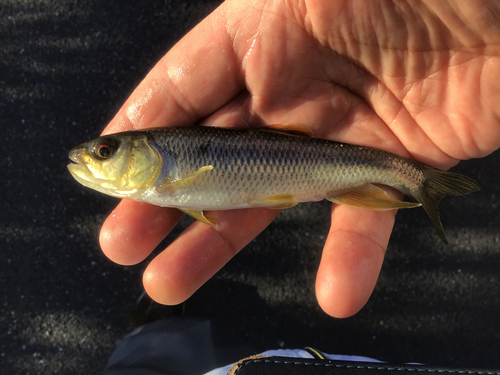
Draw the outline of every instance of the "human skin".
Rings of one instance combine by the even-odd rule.
[[[104,134],[128,130],[177,125],[244,126],[293,123],[308,126],[316,137],[376,147],[416,159],[438,168],[447,169],[464,159],[484,157],[500,146],[499,108],[500,86],[500,3],[493,1],[433,1],[237,0],[225,2],[176,44],[147,75],[106,128]],[[323,310],[336,318],[354,315],[367,301],[377,281],[395,218],[395,211],[378,212],[336,205],[332,205],[331,225],[316,278],[316,296]],[[250,209],[212,212],[209,216],[217,221],[214,227],[195,221],[146,267],[143,278],[146,291],[155,300],[164,304],[178,304],[187,299],[278,215],[279,210]],[[117,264],[130,265],[143,261],[173,228],[183,214],[179,211],[123,199],[102,226],[100,241],[104,253]]]

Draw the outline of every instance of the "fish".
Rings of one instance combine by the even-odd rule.
[[[438,204],[445,195],[461,196],[480,190],[479,185],[467,176],[434,168],[419,161],[376,148],[315,138],[306,127],[298,125],[271,125],[245,128],[228,128],[203,126],[163,127],[105,135],[81,144],[69,152],[69,172],[82,185],[113,197],[125,198],[160,206],[177,208],[206,224],[216,225],[215,220],[205,215],[204,211],[239,209],[254,207],[281,209],[291,208],[301,202],[328,200],[334,203],[374,210],[389,210],[422,206],[430,218],[438,235],[444,243],[448,243],[438,210]],[[383,190],[382,186],[389,186],[412,198],[414,202],[394,199]]]

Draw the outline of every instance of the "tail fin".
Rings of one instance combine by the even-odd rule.
[[[438,203],[445,195],[453,195],[458,196],[468,194],[480,190],[479,185],[471,179],[465,176],[455,173],[440,170],[426,166],[424,171],[425,180],[422,187],[417,194],[412,195],[414,199],[421,203],[434,225],[438,235],[446,245],[448,242],[440,218],[438,210]]]

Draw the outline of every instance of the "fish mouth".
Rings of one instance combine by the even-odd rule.
[[[85,186],[93,186],[95,183],[95,178],[87,167],[81,160],[81,147],[77,147],[72,149],[69,153],[69,158],[73,163],[68,164],[67,167],[72,176],[79,182]]]
[[[71,174],[78,182],[82,183],[82,181],[90,182],[92,176],[91,175],[86,167],[80,164],[71,163],[66,166]]]
[[[69,156],[68,154],[69,159],[75,163],[79,164],[80,160],[80,157],[81,153],[79,149],[79,147],[75,148],[74,147],[71,151],[70,149]]]

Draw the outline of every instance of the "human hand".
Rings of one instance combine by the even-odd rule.
[[[486,156],[500,146],[499,111],[500,84],[497,78],[500,73],[500,6],[495,2],[433,1],[303,1],[229,0],[224,3],[173,47],[157,64],[130,97],[106,129],[105,133],[173,125],[190,125],[203,119],[204,126],[240,126],[260,124],[300,124],[308,126],[316,137],[377,147],[416,159],[445,170],[463,159]],[[346,317],[356,313],[368,300],[378,277],[394,222],[395,211],[378,212],[333,205],[331,225],[317,276],[316,293],[321,307],[331,316]],[[250,209],[209,213],[217,222],[216,226],[195,222],[149,264],[144,273],[144,286],[149,295],[162,304],[176,304],[185,300],[270,223],[278,214],[277,210]],[[130,265],[144,260],[177,223],[182,214],[179,210],[123,200],[105,222],[100,235],[101,248],[108,257],[119,264]]]

